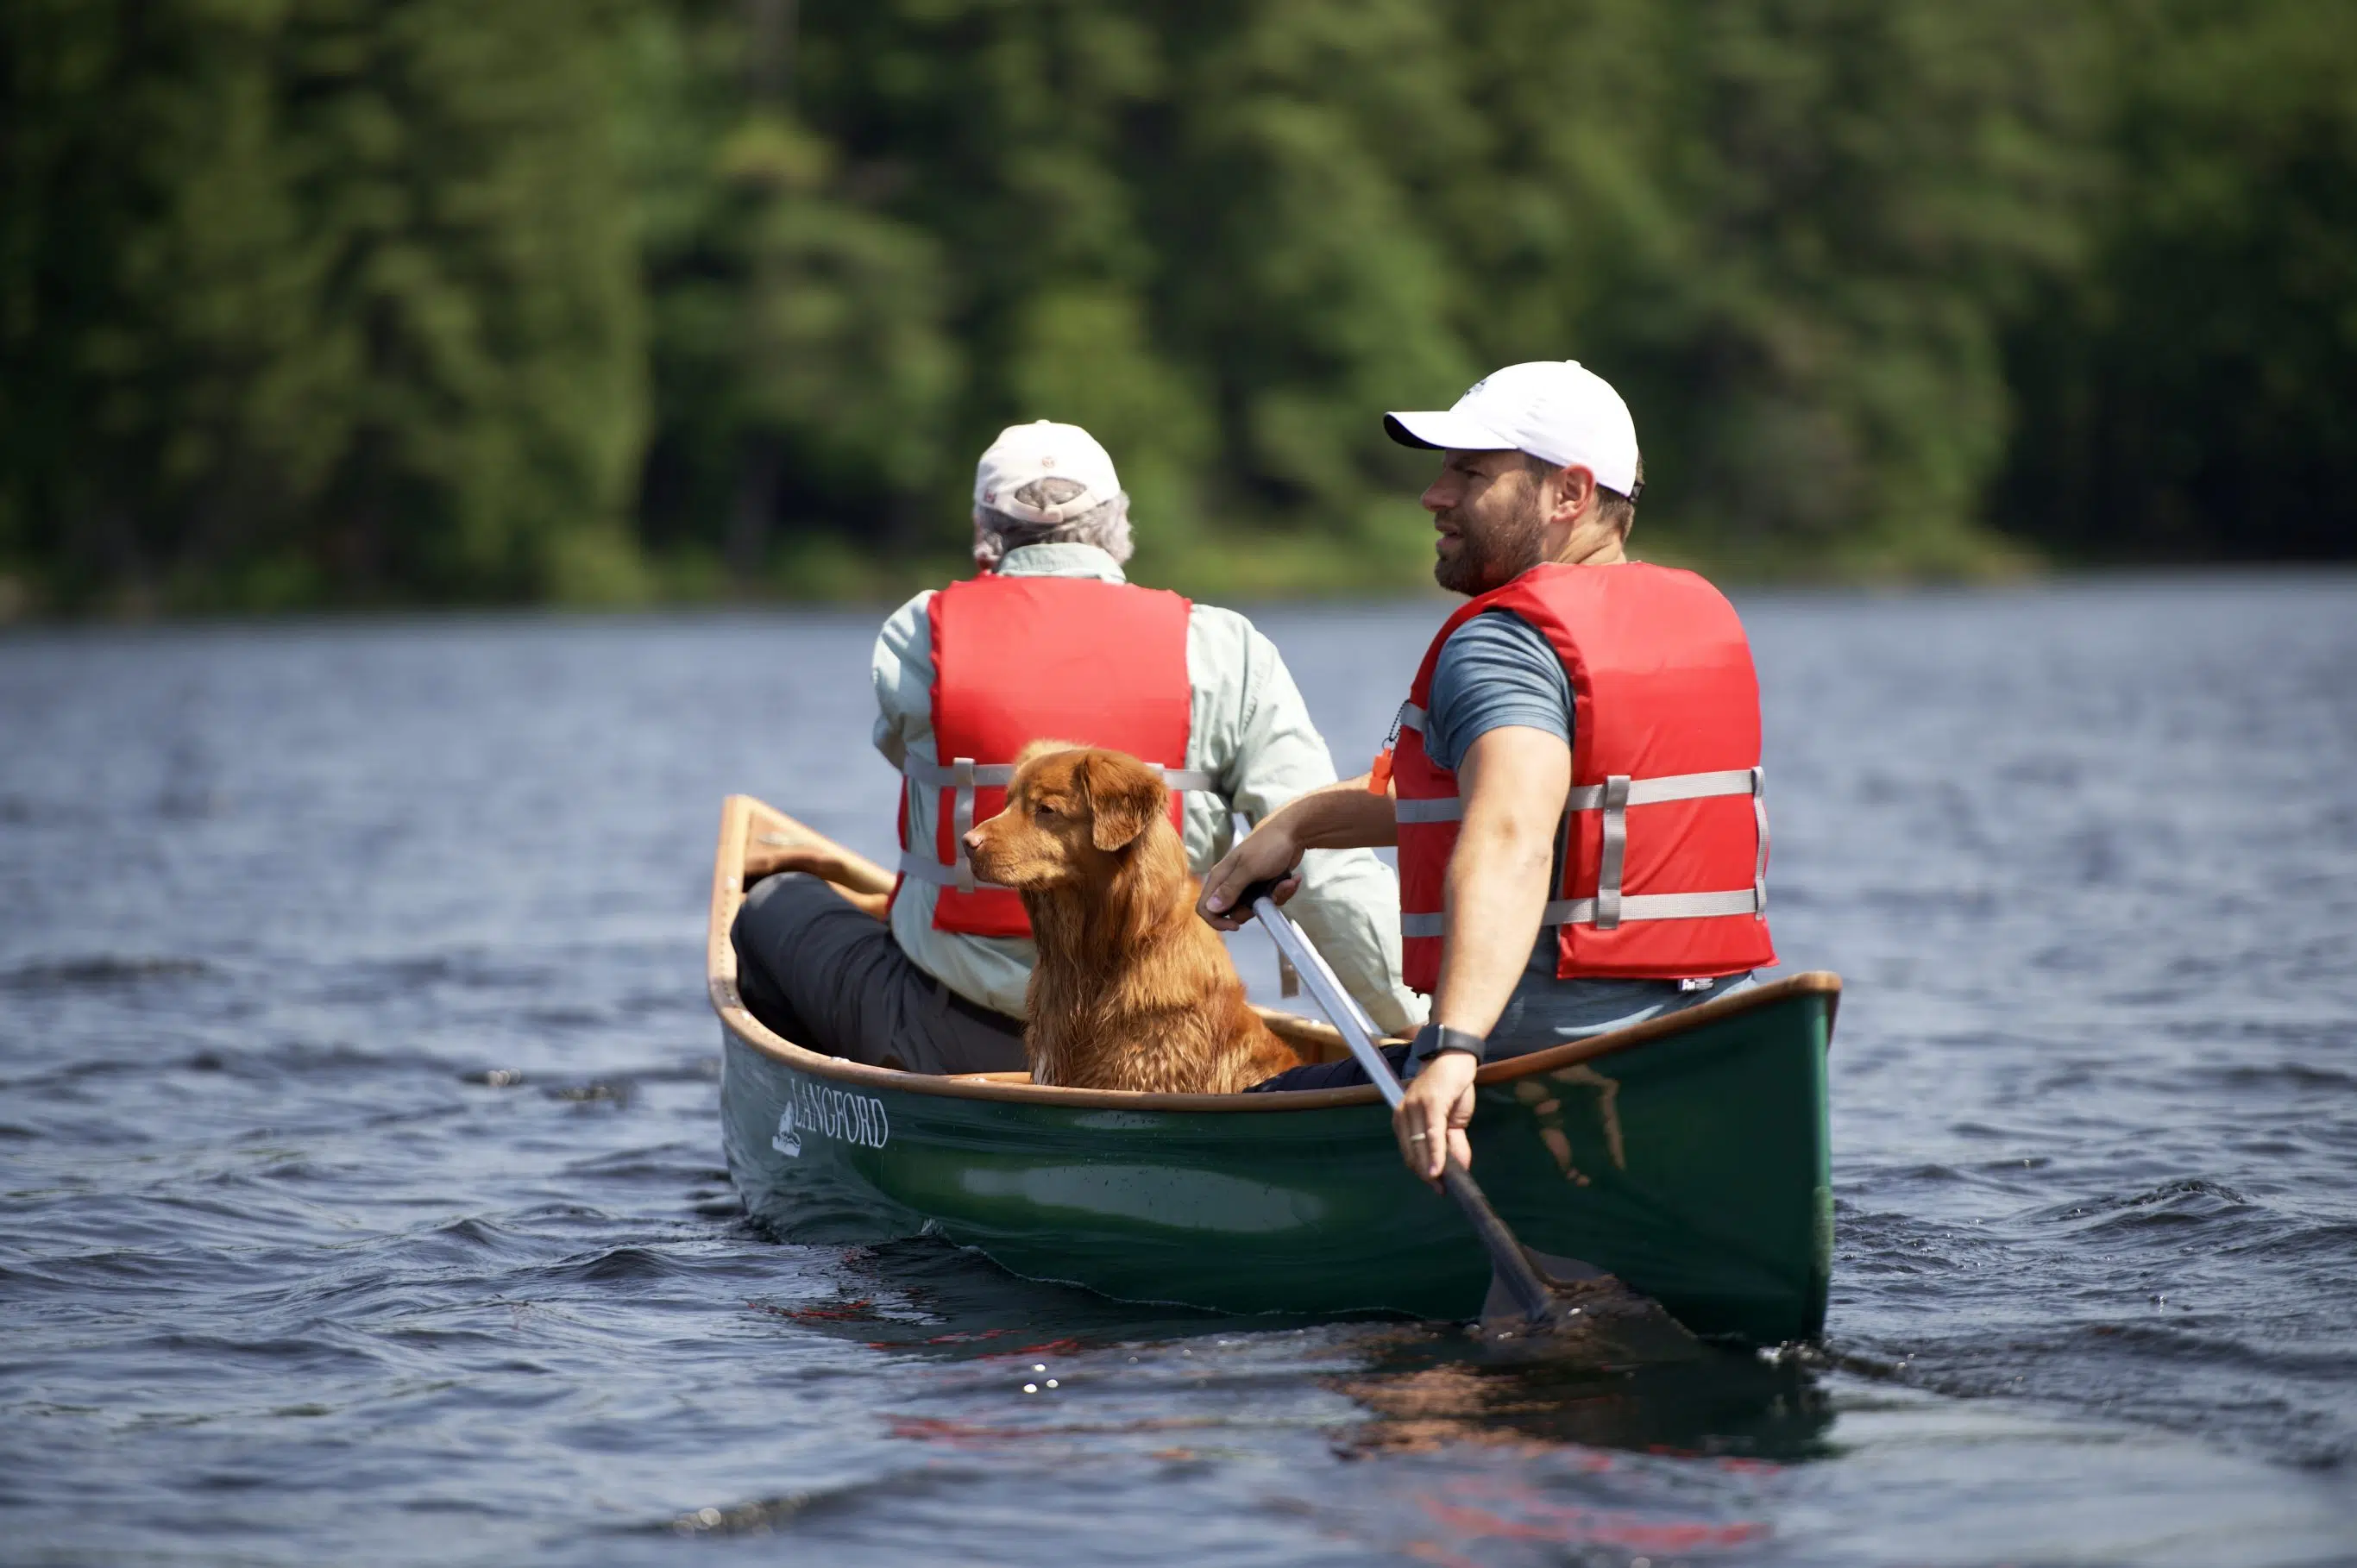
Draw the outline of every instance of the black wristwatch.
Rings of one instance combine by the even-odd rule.
[[[1428,1023],[1420,1029],[1415,1037],[1410,1049],[1410,1058],[1421,1064],[1442,1053],[1455,1051],[1469,1054],[1478,1063],[1483,1059],[1486,1043],[1482,1036]]]

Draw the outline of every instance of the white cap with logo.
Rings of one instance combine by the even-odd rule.
[[[1385,415],[1385,429],[1394,442],[1415,447],[1480,451],[1517,449],[1555,467],[1587,467],[1599,486],[1629,497],[1635,493],[1639,453],[1632,418],[1624,402],[1609,383],[1574,360],[1525,362],[1506,367],[1476,382],[1448,412],[1394,412]]]
[[[1006,427],[978,461],[974,503],[1026,521],[1052,525],[1071,521],[1114,499],[1122,492],[1110,454],[1087,432],[1079,426],[1041,421]],[[1039,506],[1017,499],[1016,492],[1036,480],[1051,478],[1069,479],[1083,487],[1080,492],[1055,505]]]

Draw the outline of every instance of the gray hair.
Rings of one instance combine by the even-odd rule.
[[[1134,553],[1126,492],[1121,492],[1089,510],[1060,523],[1037,522],[979,505],[974,509],[974,541],[972,553],[979,569],[994,571],[1007,552],[1034,543],[1081,542],[1104,550],[1117,564],[1125,564]],[[1055,507],[1082,493],[1086,487],[1072,479],[1050,476],[1029,482],[1014,491],[1014,499],[1029,507]]]

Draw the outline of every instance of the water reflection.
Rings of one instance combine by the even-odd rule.
[[[1638,1367],[1601,1367],[1569,1357],[1491,1357],[1462,1335],[1422,1326],[1359,1341],[1372,1355],[1366,1369],[1330,1380],[1327,1385],[1369,1411],[1370,1418],[1339,1436],[1335,1448],[1346,1456],[1432,1452],[1460,1444],[1534,1451],[1566,1446],[1784,1463],[1824,1455],[1832,1406],[1803,1360],[1712,1348],[1697,1358]]]
[[[1754,1352],[1686,1341],[1672,1358],[1632,1362],[1624,1348],[1561,1338],[1497,1343],[1461,1325],[1226,1316],[1120,1305],[1079,1290],[1024,1280],[940,1240],[920,1239],[841,1251],[835,1293],[791,1302],[748,1302],[749,1308],[800,1332],[975,1368],[984,1377],[1043,1393],[1051,1376],[1099,1386],[1152,1380],[1182,1364],[1189,1378],[1260,1376],[1274,1355],[1357,1407],[1357,1416],[1318,1418],[1340,1457],[1434,1454],[1458,1447],[1541,1452],[1570,1448],[1781,1464],[1824,1455],[1834,1412],[1809,1355]],[[1018,1419],[975,1419],[974,1414],[896,1416],[894,1434],[962,1450],[1182,1433],[1190,1454],[1231,1423],[1217,1417],[1092,1411],[1089,1419],[1062,1405],[1023,1411]]]

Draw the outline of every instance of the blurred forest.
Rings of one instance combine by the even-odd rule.
[[[1431,463],[1382,439],[1381,409],[1446,404],[1498,363],[1576,356],[1616,381],[1635,408],[1650,476],[1638,542],[1659,555],[1770,577],[1970,575],[2066,562],[2327,558],[2357,553],[2357,5],[2309,0],[6,0],[0,42],[0,614],[260,609],[314,605],[884,594],[959,569],[973,458],[1004,422],[1048,416],[1086,424],[1111,447],[1135,499],[1142,576],[1208,593],[1360,591],[1422,583],[1430,542],[1413,502]]]

